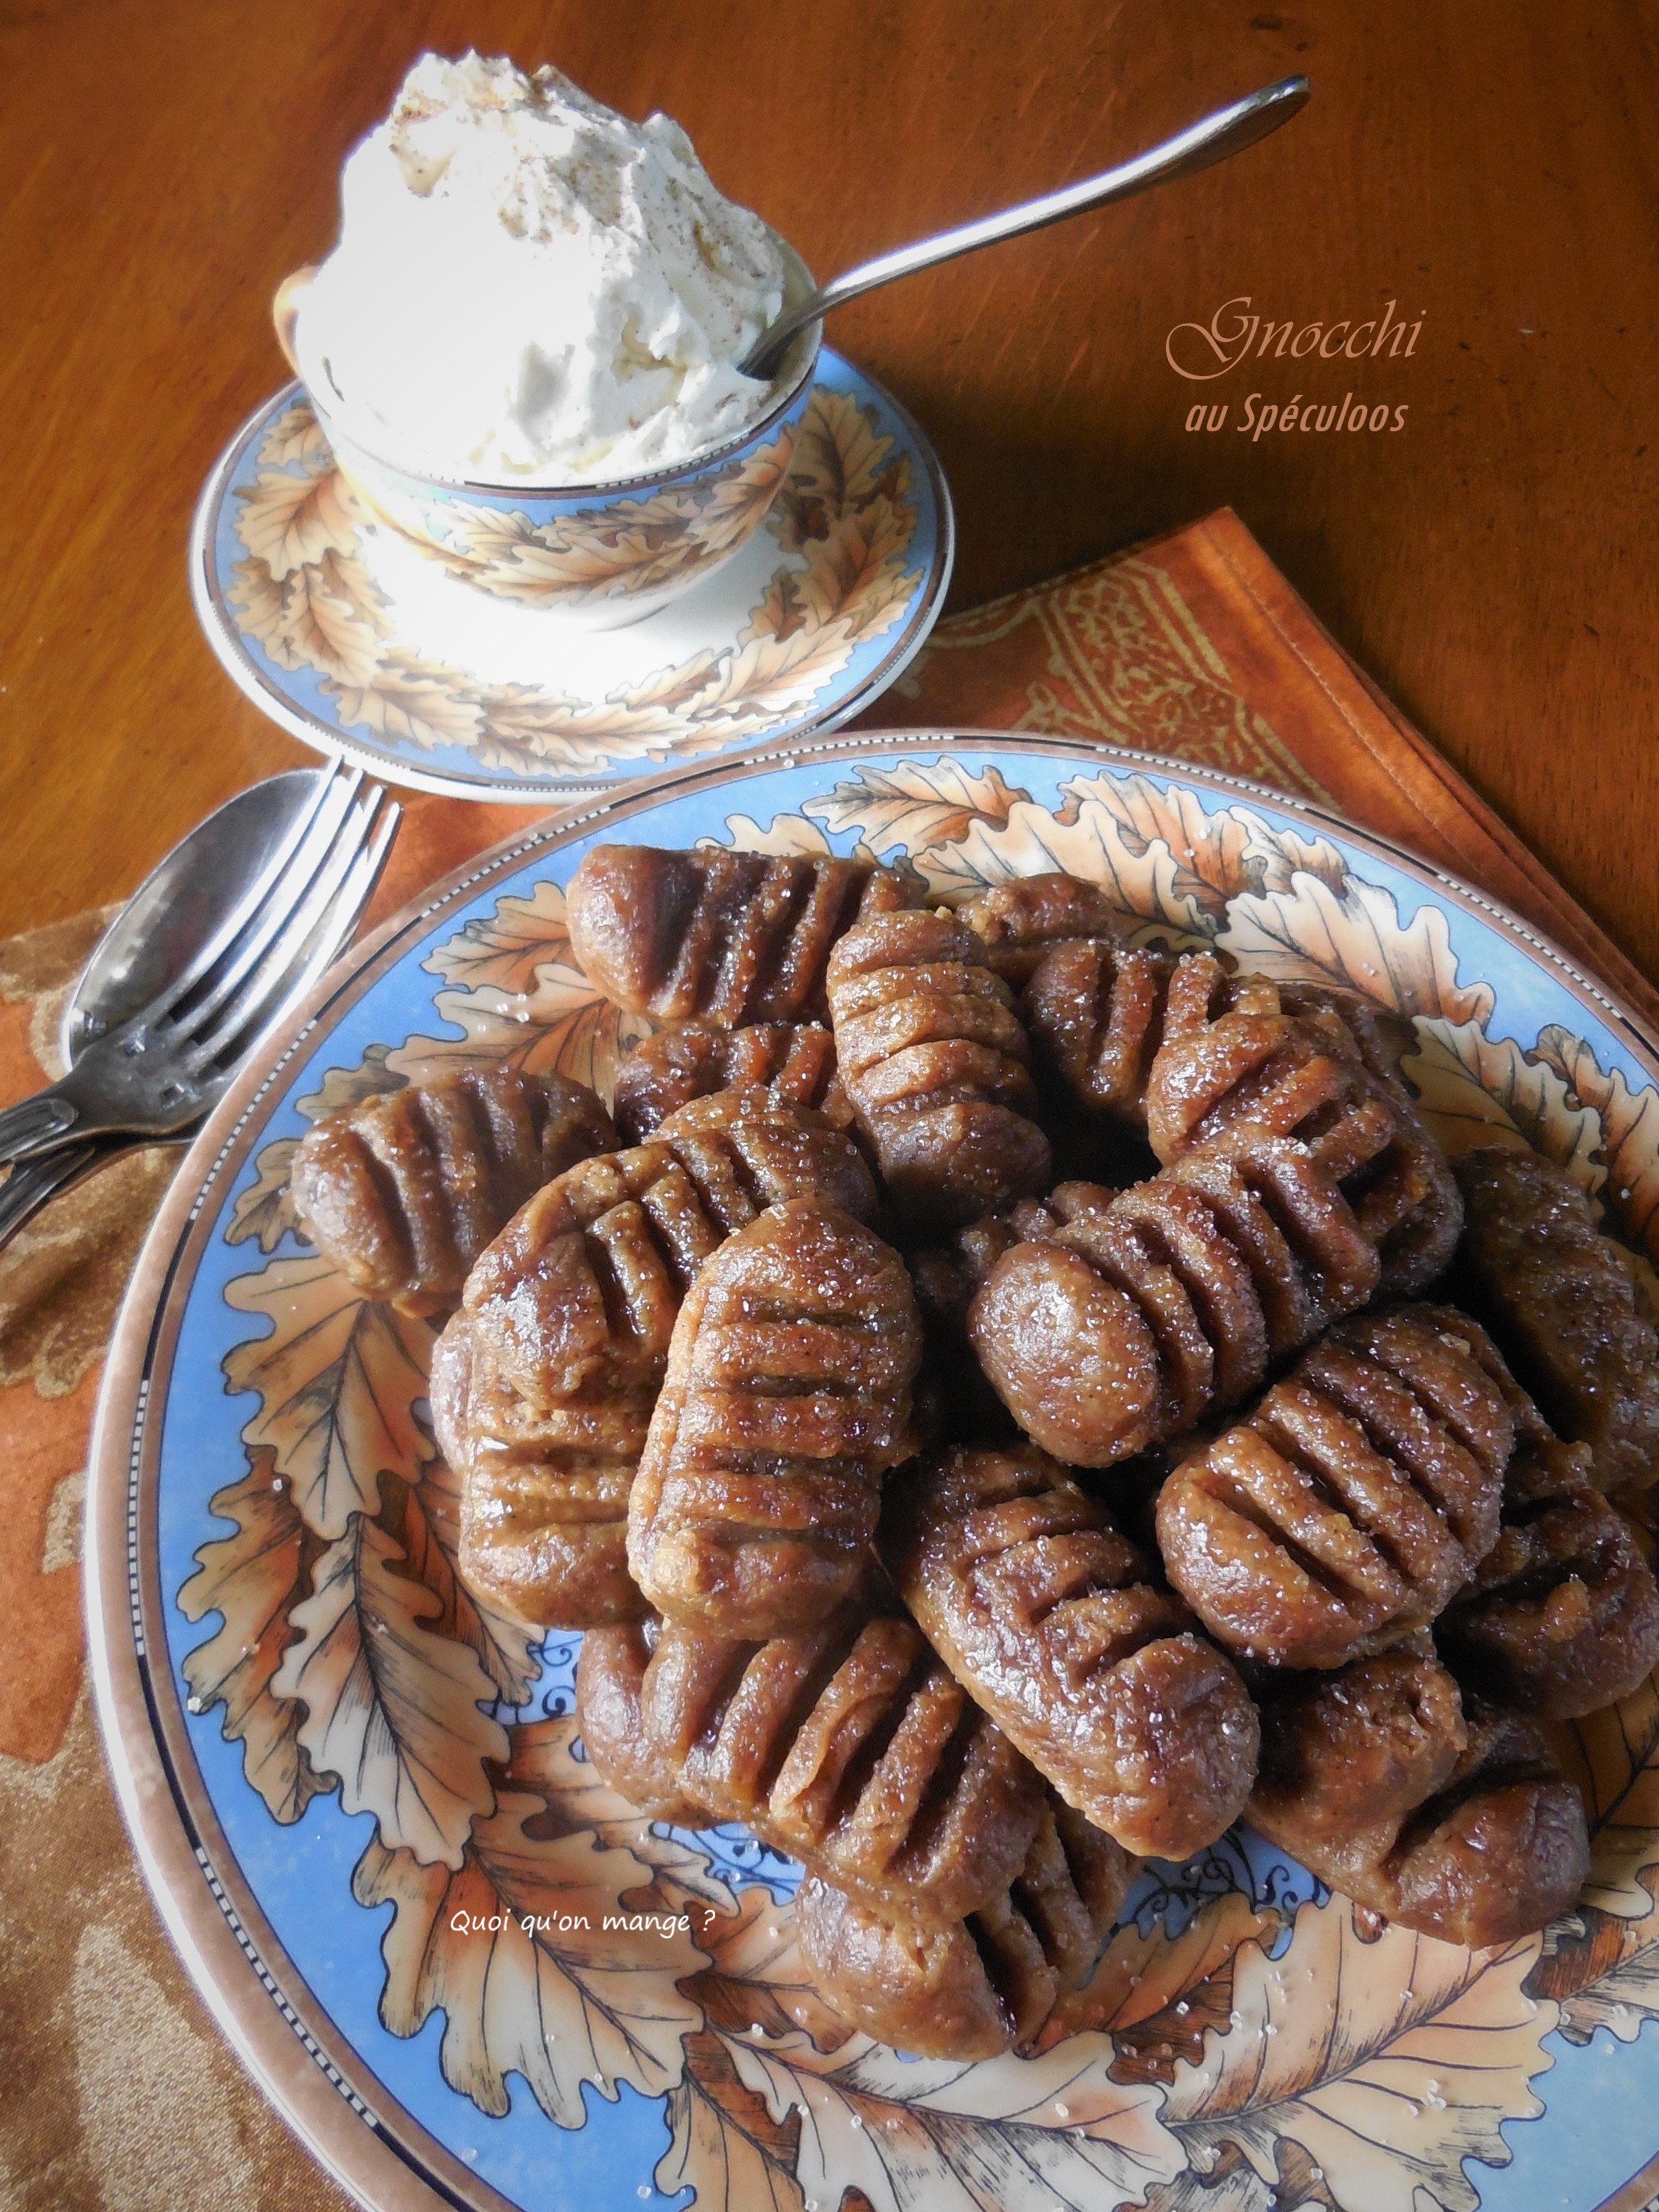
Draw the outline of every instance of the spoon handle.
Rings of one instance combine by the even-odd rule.
[[[847,271],[789,309],[767,329],[739,365],[744,374],[769,377],[788,342],[799,331],[839,306],[891,281],[1085,211],[1126,198],[1178,176],[1189,174],[1230,157],[1276,130],[1304,107],[1310,94],[1307,78],[1297,75],[1275,82],[1209,116],[1132,160],[1078,184],[890,252]]]
[[[3,1247],[50,1200],[70,1188],[125,1146],[87,1142],[70,1146],[46,1158],[14,1165],[0,1184],[0,1247]]]

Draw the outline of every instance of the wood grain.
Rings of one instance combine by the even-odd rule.
[[[662,105],[684,122],[722,187],[766,211],[824,274],[880,247],[1093,170],[1219,100],[1294,68],[1313,78],[1314,103],[1284,134],[1228,166],[1153,197],[912,280],[837,317],[835,341],[891,384],[937,440],[960,510],[959,606],[1231,502],[1328,627],[1650,975],[1659,976],[1659,781],[1652,662],[1659,523],[1650,425],[1658,411],[1659,182],[1651,135],[1659,32],[1636,0],[1575,10],[1542,0],[1398,0],[1388,9],[1060,0],[818,0],[812,9],[763,9],[728,0],[479,0],[251,9],[223,0],[64,0],[0,15],[0,140],[9,217],[0,234],[0,407],[10,465],[0,531],[0,933],[118,896],[211,803],[302,754],[230,688],[195,629],[183,555],[194,495],[227,434],[283,375],[266,316],[276,281],[331,240],[339,162],[422,44],[548,58],[628,112]],[[1165,362],[1164,334],[1243,294],[1271,319],[1365,319],[1390,298],[1423,327],[1409,361],[1261,362],[1200,387]],[[1408,410],[1399,434],[1239,435],[1244,399],[1338,401],[1350,387]],[[1182,428],[1198,394],[1231,410],[1215,435]]]

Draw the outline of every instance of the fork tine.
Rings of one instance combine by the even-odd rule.
[[[302,842],[295,850],[260,907],[246,919],[242,930],[227,948],[216,972],[207,970],[201,980],[208,988],[188,1005],[179,1004],[169,1024],[172,1039],[182,1043],[199,1033],[254,968],[309,898],[313,887],[330,868],[343,837],[348,834],[365,774],[356,767],[332,777]]]
[[[356,811],[349,836],[343,831],[303,901],[223,1011],[211,1034],[191,1046],[191,1061],[198,1066],[235,1057],[242,1043],[267,1026],[310,985],[335,957],[360,916],[382,868],[403,811],[377,786],[372,786]]]
[[[266,939],[252,967],[243,962],[234,991],[228,996],[216,991],[215,1019],[210,1030],[191,1041],[187,1048],[192,1065],[198,1066],[226,1056],[227,1046],[246,1029],[249,1019],[272,999],[325,922],[349,875],[384,794],[380,787],[372,785],[353,805],[303,895],[274,933],[263,933]]]
[[[316,790],[285,833],[277,848],[240,901],[182,972],[154,997],[143,1009],[140,1019],[155,1022],[171,1011],[210,973],[263,907],[311,836],[320,812],[329,805],[332,793],[338,788],[344,763],[336,760],[326,775],[319,777]]]
[[[241,1057],[258,1032],[282,1018],[289,1008],[298,1003],[343,950],[377,882],[401,816],[401,807],[390,806],[372,842],[354,858],[351,869],[335,901],[283,978],[261,1005],[251,1009],[235,1047],[235,1057]]]

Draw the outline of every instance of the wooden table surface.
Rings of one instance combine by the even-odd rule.
[[[952,603],[962,606],[1231,502],[1332,629],[1652,976],[1659,976],[1653,580],[1659,569],[1656,28],[1638,0],[1564,9],[1548,0],[1128,5],[1100,0],[831,0],[776,9],[721,0],[293,1],[256,9],[234,0],[64,0],[0,15],[0,145],[8,212],[0,241],[0,410],[9,465],[0,529],[0,934],[121,895],[192,821],[240,786],[307,756],[231,688],[196,629],[185,579],[185,532],[199,483],[234,427],[284,376],[267,318],[275,283],[332,239],[338,166],[422,46],[549,59],[627,112],[662,106],[684,123],[721,188],[767,213],[820,271],[1103,167],[1226,99],[1293,70],[1313,79],[1313,104],[1281,137],[1208,175],[890,289],[842,313],[834,341],[890,384],[932,432],[956,494],[962,542]],[[1166,337],[1248,295],[1249,312],[1346,343],[1384,307],[1419,327],[1408,357],[1251,360],[1206,383],[1184,381],[1166,359]],[[1407,412],[1397,433],[1240,433],[1267,404],[1339,402],[1347,392]],[[1196,401],[1230,411],[1216,433],[1184,427]],[[1194,366],[1205,341],[1189,330],[1173,344]]]

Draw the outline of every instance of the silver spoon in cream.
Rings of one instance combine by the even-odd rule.
[[[770,325],[738,365],[743,374],[769,380],[794,334],[831,311],[888,283],[987,246],[1121,199],[1224,161],[1270,134],[1300,111],[1310,97],[1309,80],[1298,75],[1274,82],[1206,118],[1133,159],[1071,186],[887,253],[850,270],[791,306]]]

